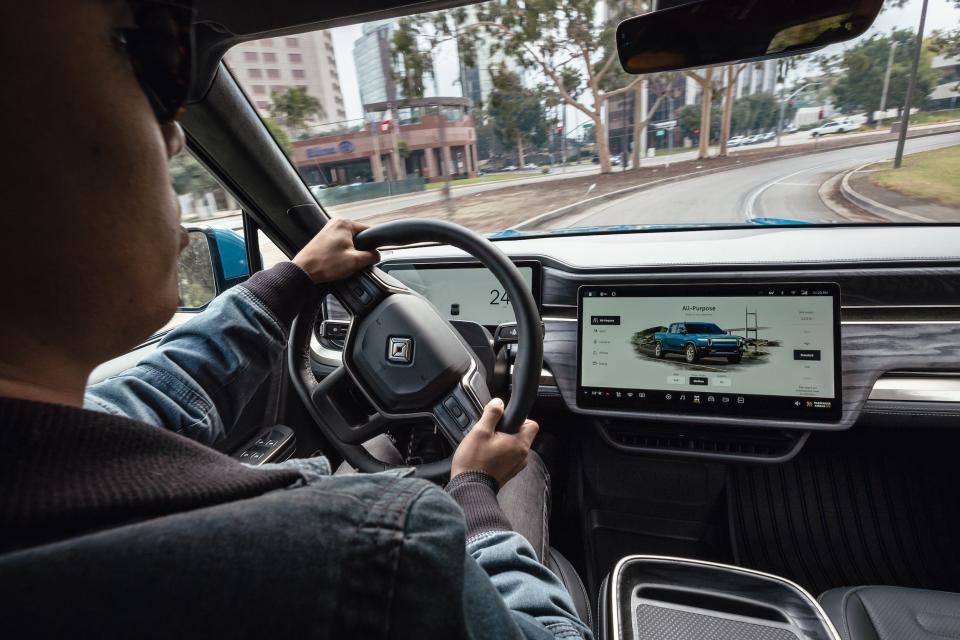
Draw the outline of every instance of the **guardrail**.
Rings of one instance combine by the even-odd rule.
[[[311,191],[323,206],[327,206],[410,193],[424,190],[427,182],[427,178],[417,177],[400,180],[363,183],[324,188],[318,187],[310,187]]]

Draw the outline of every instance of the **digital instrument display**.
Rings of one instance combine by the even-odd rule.
[[[840,419],[839,287],[832,283],[585,286],[578,291],[578,376],[577,405],[583,408],[758,416],[802,420],[836,420]]]
[[[424,296],[449,320],[465,320],[488,326],[496,326],[502,323],[515,322],[515,317],[508,293],[491,271],[475,264],[426,263],[410,264],[393,264],[387,263],[379,267],[408,287]],[[539,305],[539,264],[527,262],[516,265]]]

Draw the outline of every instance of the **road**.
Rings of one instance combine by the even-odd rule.
[[[881,143],[768,161],[745,167],[670,183],[599,205],[589,211],[555,221],[552,226],[559,227],[630,224],[658,224],[720,222],[741,222],[754,218],[769,217],[799,219],[815,222],[845,221],[822,202],[818,194],[819,186],[841,171],[868,163],[892,158],[895,154],[896,142]],[[960,132],[907,140],[906,154],[960,144]]]

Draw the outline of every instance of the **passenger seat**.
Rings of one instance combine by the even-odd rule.
[[[960,639],[960,593],[955,593],[889,586],[860,586],[832,589],[822,594],[819,599],[821,605],[833,623],[843,640],[931,640]]]

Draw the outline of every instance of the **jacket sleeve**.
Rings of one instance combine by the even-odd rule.
[[[124,416],[169,429],[205,444],[214,443],[230,429],[253,393],[279,364],[292,322],[298,311],[301,301],[313,284],[306,273],[292,263],[284,262],[257,274],[214,299],[206,310],[168,333],[153,352],[132,368],[88,388],[85,397],[86,408]]]

